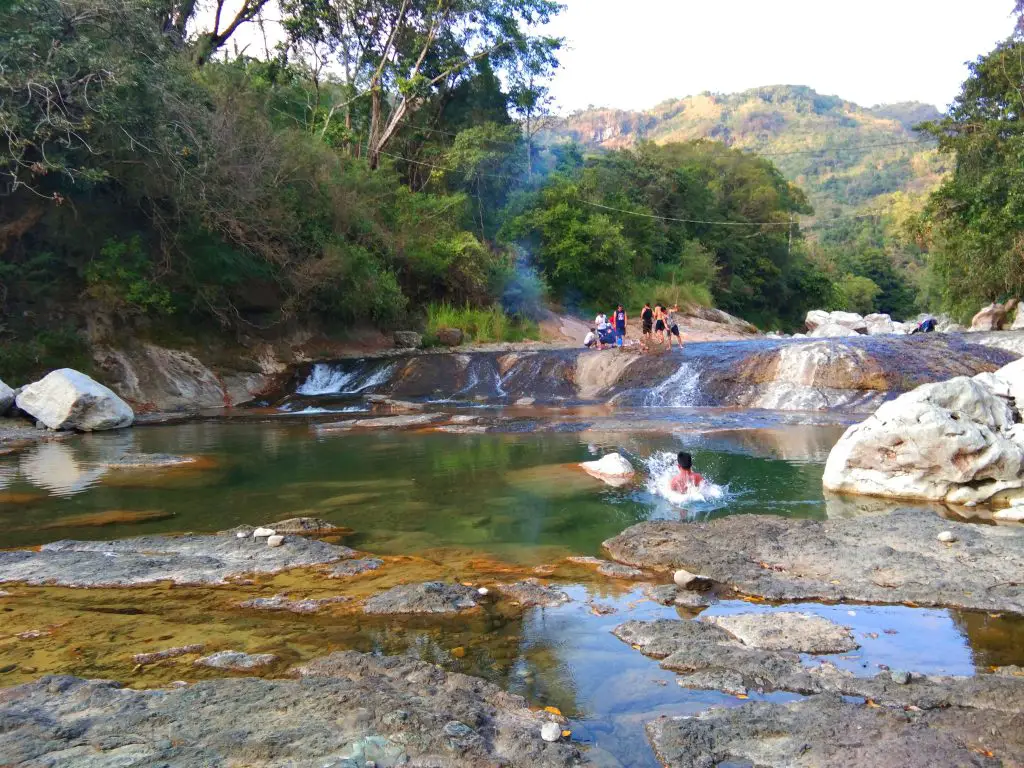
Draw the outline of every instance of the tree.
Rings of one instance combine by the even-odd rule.
[[[343,68],[347,97],[337,106],[346,110],[346,122],[351,120],[353,103],[358,99],[368,99],[369,107],[364,137],[371,166],[375,168],[402,125],[424,105],[455,88],[466,77],[472,74],[472,63],[487,57],[496,70],[510,70],[526,57],[536,60],[543,54],[553,55],[561,41],[530,34],[529,29],[546,23],[561,7],[552,0],[335,0],[285,0],[286,24],[293,44],[303,41],[323,41],[336,55]]]
[[[970,65],[970,75],[945,118],[922,127],[938,139],[940,151],[955,156],[954,171],[931,197],[926,214],[932,226],[930,266],[944,283],[944,305],[964,317],[979,305],[1024,292],[1024,121],[1024,95],[1020,89],[1024,78],[1024,39],[1009,39]]]

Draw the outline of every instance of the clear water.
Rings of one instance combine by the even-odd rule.
[[[139,686],[220,674],[173,663],[135,674],[128,660],[132,652],[197,642],[281,655],[282,667],[342,648],[389,653],[412,652],[453,669],[487,677],[539,706],[556,706],[569,717],[574,739],[589,746],[599,765],[657,766],[641,726],[656,716],[696,713],[711,705],[738,706],[742,701],[726,694],[680,688],[671,674],[615,638],[610,630],[627,619],[679,618],[690,614],[655,604],[635,585],[601,579],[584,569],[561,585],[574,600],[561,607],[511,612],[499,605],[469,617],[400,619],[339,612],[308,616],[240,611],[236,602],[256,594],[322,595],[383,588],[398,580],[449,578],[474,581],[474,568],[512,580],[568,555],[599,555],[602,541],[646,519],[701,519],[732,514],[763,513],[816,518],[857,512],[821,494],[823,461],[842,428],[789,425],[762,415],[657,409],[672,424],[653,430],[624,420],[629,414],[572,416],[592,426],[588,431],[530,431],[569,421],[572,414],[525,414],[524,432],[456,434],[414,432],[319,435],[306,420],[277,415],[257,423],[200,422],[78,437],[0,458],[0,547],[30,546],[62,538],[106,539],[150,533],[218,530],[301,515],[320,517],[355,531],[343,543],[395,559],[354,587],[346,583],[304,584],[301,575],[227,589],[64,590],[15,586],[2,614],[13,631],[42,627],[62,628],[34,642],[0,643],[0,686],[54,672],[123,679]],[[876,674],[883,665],[926,673],[971,674],[981,666],[1024,662],[1024,632],[1019,621],[982,614],[894,606],[796,605],[852,627],[862,647],[853,653],[823,657],[859,675]],[[670,453],[691,450],[697,470],[724,489],[723,498],[677,505],[650,489]],[[616,449],[641,470],[635,482],[615,489],[581,472],[576,464]],[[199,465],[166,470],[110,469],[103,464],[133,452],[198,456]],[[778,608],[727,600],[706,610],[710,614]]]

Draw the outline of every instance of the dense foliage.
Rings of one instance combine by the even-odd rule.
[[[955,170],[931,198],[921,234],[930,243],[931,267],[944,305],[964,319],[987,302],[1024,294],[1024,125],[1020,119],[1024,109],[1024,40],[1019,35],[997,46],[995,50],[970,65],[970,75],[946,118],[929,124],[926,129],[938,138],[942,152],[955,156]]]
[[[558,167],[538,190],[521,195],[513,204],[503,232],[534,252],[547,281],[559,294],[586,304],[612,304],[629,298],[635,310],[644,300],[671,302],[712,298],[718,306],[760,323],[795,323],[807,309],[829,300],[831,288],[825,276],[807,260],[795,216],[811,212],[803,193],[784,179],[771,163],[713,142],[699,141],[664,145],[644,144],[635,150],[617,150],[585,159],[570,148],[561,152]]]
[[[812,259],[795,217],[812,212],[805,196],[769,162],[713,142],[691,141],[585,157],[573,146],[543,149],[535,139],[560,41],[534,33],[560,6],[549,0],[466,0],[439,4],[422,0],[291,0],[282,4],[287,40],[261,60],[227,52],[237,26],[259,18],[266,0],[246,0],[230,19],[218,1],[212,29],[197,27],[195,0],[4,0],[0,7],[0,326],[4,372],[70,360],[84,315],[104,315],[130,327],[208,332],[214,323],[238,334],[257,334],[300,322],[322,327],[468,324],[479,337],[517,338],[535,328],[527,320],[548,298],[581,308],[623,301],[635,309],[643,301],[715,303],[756,322],[794,324],[807,309],[834,301],[838,284],[862,301],[877,286],[872,302],[905,302],[889,273],[868,255],[833,274]]]

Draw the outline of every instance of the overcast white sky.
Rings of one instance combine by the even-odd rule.
[[[589,105],[646,109],[665,99],[709,91],[726,93],[772,84],[800,84],[868,106],[907,100],[924,101],[944,109],[952,100],[966,76],[965,63],[988,51],[1012,32],[1011,0],[717,0],[562,0],[569,7],[546,29],[567,39],[571,49],[561,55],[562,66],[551,87],[561,109],[569,111]]]

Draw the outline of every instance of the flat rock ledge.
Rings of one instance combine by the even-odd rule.
[[[556,607],[571,601],[570,597],[563,591],[551,586],[545,585],[536,579],[530,578],[518,582],[494,584],[494,588],[506,597],[525,607],[539,606],[544,607]]]
[[[763,613],[747,613],[718,616],[702,616],[700,620],[715,625],[731,634],[746,645],[769,650],[784,650],[814,654],[823,654],[847,652],[859,647],[850,629],[824,618],[808,614],[784,611],[774,611]]]
[[[527,768],[565,768],[590,764],[571,742],[545,743],[539,733],[553,715],[528,709],[525,700],[481,679],[452,673],[418,660],[344,652],[297,669],[300,679],[278,680],[247,678],[208,680],[184,687],[153,690],[127,690],[114,682],[53,675],[27,685],[0,690],[0,765],[86,765],[95,768],[135,765],[211,766],[218,765],[321,767],[418,765],[436,768],[489,768],[498,765]]]
[[[738,515],[703,523],[655,522],[636,524],[603,544],[614,559],[632,566],[664,570],[683,568],[704,574],[743,593],[780,601],[811,599],[889,603],[912,602],[920,605],[960,607],[965,609],[1024,613],[1024,528],[1013,526],[990,526],[948,521],[922,509],[904,509],[873,517],[818,521],[787,519],[776,516]],[[951,530],[957,541],[949,545],[937,540],[938,533]]]
[[[368,614],[429,614],[452,613],[478,608],[476,589],[461,585],[435,581],[416,584],[399,585],[368,599],[364,604],[364,612]]]
[[[287,595],[279,594],[268,598],[264,597],[249,599],[238,604],[240,608],[270,611],[282,611],[300,614],[311,614],[319,612],[326,605],[349,602],[352,598],[348,596],[335,596],[324,598],[291,599]]]
[[[240,538],[233,534],[212,535],[150,536],[109,541],[86,541],[64,540],[44,545],[37,551],[0,551],[0,582],[22,582],[35,585],[47,584],[74,587],[127,587],[169,581],[178,584],[221,584],[231,578],[254,573],[274,573],[297,567],[333,563],[349,556],[350,549],[303,537],[286,537],[281,546],[269,547],[264,539],[255,539],[250,536]]]
[[[661,718],[646,724],[647,735],[661,763],[669,768],[713,768],[723,763],[752,764],[762,768],[863,768],[867,766],[898,766],[902,768],[935,768],[939,766],[1017,766],[1024,747],[1024,722],[1020,716],[955,708],[914,712],[871,708],[843,701],[836,695],[819,695],[803,701],[786,704],[755,702],[733,709],[714,708],[693,717]]]
[[[1024,677],[983,673],[972,677],[941,677],[912,674],[900,683],[887,671],[872,677],[859,677],[826,661],[815,665],[805,665],[798,652],[769,650],[745,645],[724,629],[706,621],[662,619],[653,621],[629,621],[613,629],[615,636],[647,656],[658,659],[662,668],[679,673],[678,683],[683,687],[743,694],[750,690],[783,691],[806,695],[825,693],[869,699],[883,706],[928,709],[956,707],[1024,715]]]

